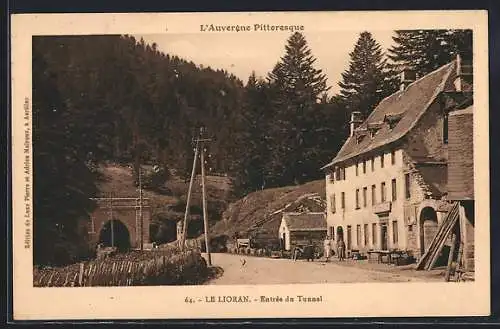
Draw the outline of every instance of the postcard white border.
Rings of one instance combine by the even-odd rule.
[[[314,12],[232,13],[161,13],[93,14],[18,14],[12,16],[11,32],[12,48],[12,136],[13,247],[13,311],[15,320],[110,319],[194,319],[207,318],[358,317],[431,316],[481,316],[490,314],[489,169],[488,45],[487,11],[471,11]],[[76,288],[34,288],[32,282],[32,249],[24,249],[25,180],[24,161],[25,123],[23,105],[27,96],[31,107],[31,39],[35,35],[199,33],[199,24],[254,24],[259,23],[304,25],[307,30],[369,30],[444,28],[465,28],[474,30],[474,87],[475,93],[474,142],[476,214],[475,240],[476,260],[476,281],[471,283],[381,283],[227,286],[143,287]],[[200,303],[188,304],[184,302],[186,296],[227,295],[244,295],[257,296],[262,295],[322,295],[325,302],[304,304],[212,304]]]

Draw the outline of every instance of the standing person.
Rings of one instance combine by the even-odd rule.
[[[326,260],[326,262],[329,262],[329,258],[331,257],[331,239],[328,235],[324,241],[324,253]]]
[[[314,246],[311,239],[308,243],[304,250],[305,255],[307,259],[307,261],[314,261]]]
[[[295,262],[298,258],[300,253],[300,248],[297,246],[295,246],[292,253],[293,259]]]
[[[341,261],[345,260],[345,244],[343,240],[344,239],[339,239],[337,243],[337,249],[339,261]]]

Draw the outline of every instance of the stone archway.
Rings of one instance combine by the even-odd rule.
[[[439,225],[436,211],[433,207],[427,206],[421,210],[419,219],[420,239],[420,250],[422,255],[427,251],[439,228]]]
[[[118,219],[128,229],[129,237],[130,247],[134,249],[141,249],[141,242],[145,245],[151,242],[150,237],[151,208],[149,204],[149,199],[144,198],[142,208],[138,198],[118,197],[116,198],[91,198],[96,202],[97,206],[92,213],[88,224],[89,244],[94,248],[100,239],[101,230],[111,218]]]
[[[104,247],[108,247],[115,246],[118,250],[123,251],[130,249],[131,246],[130,235],[129,231],[127,227],[122,221],[116,219],[112,219],[114,220],[107,221],[102,227],[99,234],[99,241]]]

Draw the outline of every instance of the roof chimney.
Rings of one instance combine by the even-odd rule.
[[[459,53],[456,57],[456,77],[454,81],[456,91],[461,92],[472,92],[473,88],[473,72],[472,57]]]
[[[401,91],[405,90],[408,86],[410,84],[416,80],[416,72],[413,70],[406,68],[402,70],[400,74],[400,91]]]
[[[350,126],[350,136],[352,137],[354,134],[354,130],[363,122],[362,117],[362,113],[359,111],[352,111],[351,115]]]

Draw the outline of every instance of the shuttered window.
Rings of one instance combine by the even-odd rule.
[[[359,203],[359,189],[356,189],[355,202],[356,202],[355,205],[356,208],[354,209],[358,209],[360,208]]]
[[[410,175],[411,174],[407,173],[405,175],[405,195],[406,199],[410,199],[411,195],[410,186]]]
[[[376,185],[372,185],[372,194],[371,192],[372,196],[371,194],[372,200],[372,205],[375,205],[376,203]]]
[[[330,201],[331,203],[331,212],[334,213],[336,212],[336,201],[335,194],[332,194],[331,197]]]
[[[392,179],[391,183],[392,189],[392,201],[396,201],[397,197],[397,192],[396,179]]]

